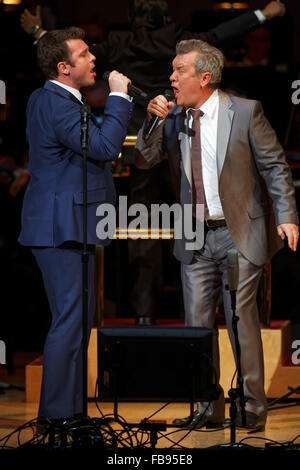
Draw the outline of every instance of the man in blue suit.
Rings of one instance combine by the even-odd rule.
[[[81,260],[83,236],[83,225],[82,152],[80,140],[80,113],[82,102],[80,88],[95,84],[94,58],[83,39],[85,33],[79,28],[49,31],[38,43],[38,62],[47,79],[43,88],[36,90],[29,99],[27,110],[27,134],[29,142],[29,167],[31,179],[25,194],[22,213],[22,228],[19,240],[22,245],[30,246],[42,273],[52,315],[52,323],[46,339],[43,357],[43,378],[38,418],[62,419],[71,418],[82,412],[82,270]],[[94,244],[107,244],[110,240],[100,241],[96,235],[96,210],[100,203],[114,203],[116,197],[110,162],[118,157],[125,137],[133,106],[127,94],[129,79],[114,70],[109,76],[110,94],[107,100],[104,122],[100,130],[94,117],[90,119],[87,170],[87,220],[88,228],[87,240],[89,252],[89,288],[88,333],[92,325],[94,310]]]

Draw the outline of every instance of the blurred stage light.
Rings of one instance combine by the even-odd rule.
[[[22,0],[0,0],[0,4],[1,3],[5,5],[20,5],[22,2]]]
[[[226,2],[215,0],[215,4],[214,9],[217,10],[235,10],[248,9],[249,7],[248,2]]]

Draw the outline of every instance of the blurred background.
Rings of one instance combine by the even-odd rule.
[[[84,28],[89,44],[104,42],[111,30],[129,30],[127,0],[101,2],[93,0],[38,0],[10,1],[2,0],[0,4],[0,79],[6,83],[6,104],[0,104],[0,322],[0,339],[5,339],[11,350],[41,350],[50,323],[50,314],[41,277],[29,249],[20,246],[17,242],[20,226],[20,215],[24,192],[28,178],[26,170],[28,149],[25,132],[26,124],[25,117],[26,103],[33,90],[43,85],[44,79],[37,65],[35,48],[32,37],[20,27],[20,16],[26,7],[34,14],[37,4],[41,5],[42,24],[45,29],[75,25]],[[228,41],[222,48],[226,58],[222,88],[239,95],[260,100],[267,116],[287,152],[288,160],[291,166],[296,189],[297,203],[299,209],[300,173],[300,117],[299,106],[292,104],[292,83],[300,78],[300,2],[292,0],[286,0],[287,13],[284,17],[274,19],[244,36]],[[260,294],[262,325],[269,326],[270,319],[290,319],[293,326],[292,333],[294,338],[300,338],[299,318],[300,304],[300,273],[299,252],[293,253],[284,248],[273,259]],[[128,241],[115,239],[110,246],[104,250],[103,270],[104,274],[102,318],[134,318],[135,314],[130,297],[133,282],[128,263]],[[192,31],[206,31],[250,9],[262,8],[268,3],[257,0],[235,3],[236,8],[220,8],[227,3],[207,0],[169,0],[169,19]],[[162,239],[162,288],[157,297],[157,317],[161,319],[184,319],[178,264],[172,256],[169,242]],[[101,120],[108,89],[100,76],[96,86],[88,94],[94,111]],[[129,194],[129,177],[131,166],[121,162],[121,168],[115,168],[115,181],[119,194]],[[12,186],[17,179],[19,186]],[[222,323],[222,308],[219,319]]]

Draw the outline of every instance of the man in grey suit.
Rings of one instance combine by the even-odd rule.
[[[170,80],[174,93],[176,105],[160,95],[148,103],[148,119],[155,115],[163,119],[150,137],[145,140],[144,131],[147,121],[139,133],[136,149],[136,165],[140,168],[149,168],[163,159],[168,158],[177,200],[184,209],[184,204],[192,205],[194,215],[198,217],[198,208],[204,207],[204,240],[195,250],[188,250],[185,238],[175,239],[174,254],[181,263],[181,271],[186,321],[186,325],[212,328],[214,332],[214,365],[219,380],[219,357],[217,331],[215,327],[216,303],[221,290],[228,331],[234,353],[235,349],[231,323],[232,315],[230,293],[226,290],[227,278],[227,254],[230,249],[238,250],[239,280],[236,297],[239,339],[241,348],[241,365],[246,403],[246,425],[242,421],[240,410],[236,422],[238,426],[254,429],[263,429],[267,416],[267,404],[264,389],[264,375],[263,356],[256,296],[263,265],[283,244],[285,237],[290,248],[296,251],[298,239],[298,219],[291,173],[275,133],[266,119],[259,102],[230,96],[219,89],[224,58],[219,50],[200,40],[188,40],[178,43]],[[185,418],[174,420],[179,425],[216,427],[220,425],[224,418],[224,391],[214,403],[198,403],[191,423]]]

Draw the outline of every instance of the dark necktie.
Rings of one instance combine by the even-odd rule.
[[[192,109],[188,111],[193,117],[191,141],[191,161],[193,180],[193,204],[202,204],[206,207],[205,195],[203,182],[202,169],[201,143],[200,124],[200,118],[204,113],[200,110],[194,110]]]

